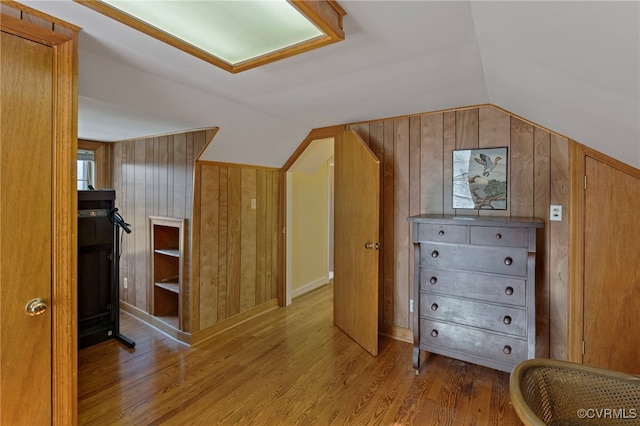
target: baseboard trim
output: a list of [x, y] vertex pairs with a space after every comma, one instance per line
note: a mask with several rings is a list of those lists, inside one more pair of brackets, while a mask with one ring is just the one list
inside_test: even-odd
[[120, 300], [119, 305], [121, 310], [146, 323], [158, 329], [173, 338], [183, 343], [190, 345], [192, 344], [192, 336], [191, 334], [177, 329], [158, 318], [134, 306]]
[[320, 279], [313, 281], [298, 288], [292, 291], [292, 298], [296, 298], [323, 286], [329, 283], [329, 278], [325, 277], [320, 278]]
[[191, 345], [195, 345], [199, 344], [224, 332], [245, 322], [263, 315], [276, 309], [279, 308], [278, 301], [277, 299], [273, 299], [256, 307], [244, 312], [231, 317], [204, 329], [191, 334]]
[[409, 343], [413, 343], [413, 331], [407, 328], [395, 326], [387, 324], [379, 324], [379, 335], [383, 335], [391, 338], [396, 340], [403, 341]]

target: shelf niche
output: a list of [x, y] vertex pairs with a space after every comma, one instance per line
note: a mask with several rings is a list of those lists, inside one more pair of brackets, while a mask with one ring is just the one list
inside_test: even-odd
[[151, 297], [151, 314], [168, 325], [179, 330], [183, 330], [183, 316], [182, 303], [184, 291], [184, 281], [183, 277], [184, 265], [184, 235], [185, 219], [165, 217], [149, 216], [150, 227], [151, 273], [150, 293]]

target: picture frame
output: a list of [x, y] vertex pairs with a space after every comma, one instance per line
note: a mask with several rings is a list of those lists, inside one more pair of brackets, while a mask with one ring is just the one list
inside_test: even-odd
[[497, 147], [495, 148], [488, 148], [461, 150], [454, 150], [452, 154], [453, 160], [452, 172], [453, 176], [453, 208], [460, 209], [474, 209], [507, 210], [508, 180], [508, 147]]

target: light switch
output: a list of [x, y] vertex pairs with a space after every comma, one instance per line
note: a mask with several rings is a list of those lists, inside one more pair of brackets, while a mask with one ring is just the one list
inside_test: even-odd
[[257, 207], [257, 203], [255, 198], [252, 198], [251, 201], [251, 209], [255, 210]]

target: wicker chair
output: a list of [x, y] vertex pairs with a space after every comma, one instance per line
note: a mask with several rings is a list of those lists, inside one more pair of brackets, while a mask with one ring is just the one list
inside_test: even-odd
[[540, 426], [545, 425], [640, 425], [640, 377], [569, 362], [544, 359], [531, 359], [519, 363], [513, 370], [510, 377], [510, 395], [513, 406], [521, 421], [526, 425]]

